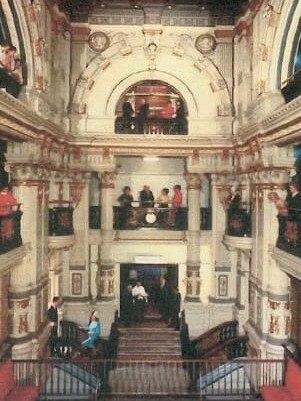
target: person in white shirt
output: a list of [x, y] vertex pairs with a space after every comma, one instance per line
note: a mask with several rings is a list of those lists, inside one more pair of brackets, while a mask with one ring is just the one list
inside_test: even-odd
[[143, 321], [143, 314], [148, 295], [145, 290], [145, 289], [140, 281], [137, 281], [136, 285], [132, 288], [132, 295], [134, 300], [135, 310], [135, 319], [138, 323]]

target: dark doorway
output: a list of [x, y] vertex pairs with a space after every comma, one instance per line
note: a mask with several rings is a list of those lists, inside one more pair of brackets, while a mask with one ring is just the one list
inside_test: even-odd
[[122, 296], [126, 291], [126, 287], [130, 284], [135, 285], [138, 279], [141, 282], [149, 296], [149, 304], [155, 306], [156, 302], [156, 294], [159, 288], [160, 284], [160, 277], [164, 277], [166, 279], [166, 283], [168, 287], [173, 288], [178, 286], [178, 265], [162, 264], [121, 264], [120, 269], [120, 298], [122, 301]]

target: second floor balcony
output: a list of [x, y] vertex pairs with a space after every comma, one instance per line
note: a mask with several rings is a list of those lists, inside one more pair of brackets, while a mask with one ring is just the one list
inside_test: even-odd
[[58, 205], [53, 205], [53, 207], [49, 209], [49, 236], [69, 236], [74, 234], [73, 219], [73, 213], [74, 209], [70, 205], [66, 206]]
[[234, 209], [228, 209], [226, 215], [226, 235], [230, 236], [239, 237], [251, 237], [251, 215], [249, 210], [244, 208]]
[[11, 210], [7, 210], [7, 206], [5, 206], [5, 211], [0, 205], [0, 254], [3, 254], [16, 248], [22, 246], [21, 227], [20, 228], [21, 222], [22, 213], [19, 209], [20, 205], [16, 205], [18, 206], [11, 208]]
[[[144, 208], [139, 206], [139, 201], [136, 207], [126, 208], [118, 206], [113, 206], [114, 222], [113, 226], [115, 230], [138, 230], [142, 228], [165, 230], [179, 230], [183, 231], [188, 229], [188, 207], [176, 208], [161, 208], [157, 207], [149, 208]], [[101, 229], [101, 206], [89, 206], [89, 228], [94, 230]], [[202, 207], [200, 210], [201, 219], [200, 224], [200, 230], [211, 231], [211, 207]]]
[[277, 242], [277, 247], [291, 254], [296, 256], [301, 257], [301, 210], [297, 209], [293, 209], [295, 210], [291, 210], [288, 216], [282, 216], [278, 215], [279, 229], [278, 237]]

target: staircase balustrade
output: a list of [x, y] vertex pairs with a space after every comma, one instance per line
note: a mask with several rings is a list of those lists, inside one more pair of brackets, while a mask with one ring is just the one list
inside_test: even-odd
[[224, 344], [229, 340], [234, 338], [238, 338], [238, 321], [229, 321], [221, 324], [204, 333], [195, 339], [191, 341], [192, 348], [194, 357], [201, 357], [204, 353], [209, 351], [219, 345]]
[[107, 396], [111, 397], [136, 396], [150, 397], [167, 396], [194, 396], [199, 397], [214, 396], [218, 397], [225, 396], [241, 397], [243, 399], [259, 395], [261, 385], [283, 385], [284, 360], [266, 360], [239, 358], [226, 363], [222, 360], [180, 360], [154, 361], [145, 359], [139, 361], [127, 360], [88, 360], [70, 359], [13, 361], [15, 379], [17, 383], [36, 384], [40, 389], [39, 400], [51, 401], [58, 400], [97, 400]]

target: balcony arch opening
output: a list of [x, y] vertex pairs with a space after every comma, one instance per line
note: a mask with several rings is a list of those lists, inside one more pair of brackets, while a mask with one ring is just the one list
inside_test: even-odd
[[118, 134], [140, 134], [163, 135], [187, 135], [188, 131], [187, 116], [187, 106], [181, 94], [170, 85], [158, 80], [146, 80], [135, 84], [127, 89], [122, 95], [117, 103], [115, 113], [116, 117], [115, 122], [115, 132]]

